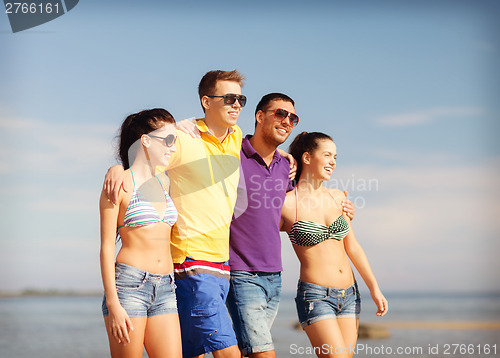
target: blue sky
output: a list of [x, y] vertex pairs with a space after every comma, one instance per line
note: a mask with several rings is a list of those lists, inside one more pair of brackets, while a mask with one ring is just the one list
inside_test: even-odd
[[[393, 291], [443, 290], [448, 291], [497, 290], [499, 263], [495, 255], [499, 250], [500, 147], [495, 140], [499, 132], [500, 42], [498, 37], [500, 8], [494, 1], [284, 1], [239, 3], [191, 1], [124, 1], [82, 1], [66, 15], [35, 28], [12, 34], [6, 14], [0, 15], [0, 187], [4, 204], [0, 208], [3, 232], [0, 238], [0, 281], [5, 291], [27, 288], [100, 289], [98, 257], [99, 244], [98, 199], [105, 170], [115, 162], [114, 138], [124, 116], [144, 108], [165, 107], [178, 119], [203, 115], [197, 96], [197, 82], [207, 70], [237, 68], [248, 77], [243, 91], [249, 100], [238, 121], [244, 133], [252, 133], [254, 107], [263, 94], [276, 91], [286, 93], [296, 100], [296, 110], [302, 120], [290, 138], [302, 131], [321, 131], [331, 134], [337, 144], [339, 158], [331, 185], [348, 189], [359, 210], [353, 225], [383, 289]], [[293, 291], [298, 274], [298, 263], [284, 234], [284, 290]]]

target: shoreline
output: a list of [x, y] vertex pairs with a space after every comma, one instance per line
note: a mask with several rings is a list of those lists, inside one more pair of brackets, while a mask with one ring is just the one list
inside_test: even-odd
[[375, 327], [380, 327], [388, 329], [414, 329], [437, 330], [500, 330], [500, 321], [442, 321], [444, 320], [436, 321], [418, 321], [412, 320], [410, 321], [375, 322], [363, 322], [364, 325]]
[[[0, 297], [31, 296], [84, 296], [103, 295], [103, 289], [76, 290], [72, 289], [54, 289], [50, 288], [46, 289], [24, 288], [26, 289], [14, 290], [0, 290]], [[403, 291], [401, 292], [390, 292], [385, 295], [393, 299], [408, 298], [414, 298], [422, 296], [426, 296], [426, 293], [419, 292], [417, 293]], [[458, 296], [462, 298], [477, 298], [476, 294], [467, 291], [463, 292], [453, 292], [444, 291], [440, 292], [433, 292], [434, 294], [440, 296], [438, 297]], [[484, 293], [484, 297], [493, 298], [498, 297], [500, 300], [500, 291], [493, 291]], [[294, 291], [289, 292], [282, 292], [282, 299], [293, 298], [296, 296]], [[369, 296], [369, 293], [361, 291], [361, 296]]]
[[104, 291], [94, 290], [84, 291], [64, 290], [60, 290], [50, 289], [46, 290], [26, 289], [27, 290], [15, 291], [0, 291], [0, 299], [5, 298], [35, 297], [85, 297], [102, 296]]

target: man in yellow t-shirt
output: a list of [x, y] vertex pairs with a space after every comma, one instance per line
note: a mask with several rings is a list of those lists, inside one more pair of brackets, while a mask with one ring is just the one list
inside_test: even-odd
[[214, 262], [223, 262], [229, 260], [229, 228], [236, 199], [236, 192], [238, 184], [242, 134], [240, 128], [236, 125], [229, 127], [226, 135], [222, 142], [209, 130], [205, 120], [199, 118], [195, 124], [201, 134], [201, 140], [181, 131], [177, 131], [176, 152], [172, 154], [168, 172], [171, 186], [170, 194], [179, 213], [179, 217], [173, 229], [171, 238], [172, 250], [173, 263], [183, 263], [187, 257]]
[[240, 357], [237, 342], [225, 304], [229, 286], [229, 229], [234, 209], [238, 184], [242, 131], [235, 123], [247, 99], [241, 93], [244, 77], [235, 70], [230, 72], [220, 71], [211, 71], [205, 74], [199, 85], [199, 97], [205, 114], [204, 118], [196, 120], [196, 125], [201, 134], [201, 140], [179, 131], [176, 146], [177, 152], [172, 155], [168, 170], [170, 181], [171, 196], [179, 214], [178, 220], [172, 231], [171, 244], [174, 267], [178, 307], [184, 357], [195, 357], [212, 351], [215, 358], [222, 357]]

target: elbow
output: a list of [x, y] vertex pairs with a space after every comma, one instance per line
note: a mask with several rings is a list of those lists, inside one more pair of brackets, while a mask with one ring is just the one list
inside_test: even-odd
[[354, 257], [360, 252], [361, 246], [358, 244], [350, 243], [350, 244], [345, 246], [346, 253], [347, 253], [349, 257]]
[[109, 258], [113, 258], [114, 260], [114, 254], [115, 254], [114, 250], [114, 246], [112, 250], [110, 247], [108, 247], [101, 245], [100, 252], [100, 258], [101, 262]]

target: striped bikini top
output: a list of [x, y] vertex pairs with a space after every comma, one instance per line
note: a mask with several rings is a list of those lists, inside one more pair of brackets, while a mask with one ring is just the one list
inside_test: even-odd
[[174, 204], [171, 198], [163, 186], [160, 180], [156, 177], [164, 192], [167, 206], [163, 219], [160, 218], [156, 210], [150, 202], [144, 199], [144, 198], [139, 192], [136, 186], [134, 176], [132, 171], [130, 168], [134, 185], [134, 190], [125, 214], [124, 220], [124, 224], [118, 227], [119, 230], [122, 227], [137, 227], [149, 225], [163, 221], [171, 226], [173, 226], [177, 220], [178, 214]]
[[[300, 246], [313, 246], [322, 242], [328, 239], [335, 239], [339, 241], [343, 239], [349, 232], [349, 226], [342, 214], [329, 226], [306, 220], [298, 220], [298, 195], [297, 188], [295, 188], [296, 204], [296, 219], [290, 230], [289, 235], [290, 241], [294, 244]], [[342, 211], [332, 194], [327, 190], [327, 192], [332, 198], [337, 206]]]

